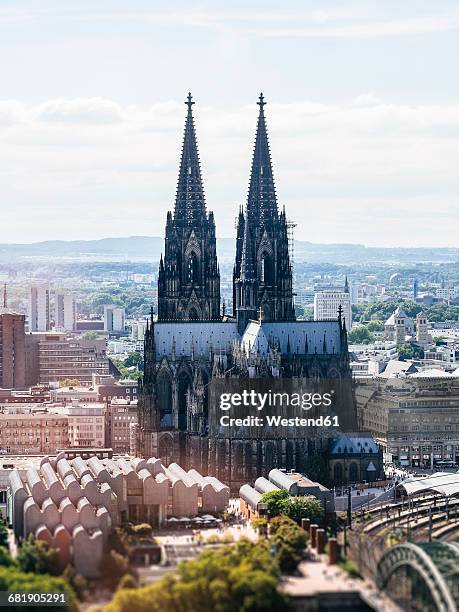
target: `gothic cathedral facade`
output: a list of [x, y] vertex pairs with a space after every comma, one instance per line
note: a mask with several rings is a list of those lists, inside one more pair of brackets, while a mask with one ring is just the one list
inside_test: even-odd
[[311, 446], [311, 440], [300, 431], [291, 438], [236, 439], [209, 432], [209, 386], [215, 378], [301, 378], [312, 376], [347, 380], [351, 379], [347, 343], [346, 323], [338, 312], [336, 319], [328, 321], [295, 321], [292, 270], [289, 252], [288, 228], [285, 209], [279, 212], [268, 140], [263, 94], [258, 101], [259, 111], [247, 202], [238, 215], [233, 276], [233, 309], [227, 314], [220, 304], [220, 274], [217, 259], [214, 213], [207, 212], [192, 111], [193, 102], [190, 94], [186, 102], [187, 112], [174, 211], [167, 214], [164, 257], [160, 259], [158, 279], [158, 315], [154, 317], [152, 312], [145, 337], [144, 376], [139, 388], [137, 451], [139, 455], [159, 457], [165, 465], [175, 460], [187, 469], [194, 467], [202, 473], [215, 476], [235, 488], [276, 467], [301, 470]]

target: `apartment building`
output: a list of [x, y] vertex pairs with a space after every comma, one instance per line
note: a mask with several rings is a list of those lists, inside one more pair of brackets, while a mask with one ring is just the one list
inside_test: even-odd
[[51, 333], [40, 336], [37, 343], [38, 353], [38, 384], [45, 384], [59, 383], [67, 379], [75, 379], [82, 383], [91, 383], [93, 373], [109, 375], [109, 361], [106, 354], [106, 339], [74, 338], [61, 333]]
[[131, 452], [130, 436], [131, 426], [138, 423], [137, 408], [137, 401], [132, 402], [124, 399], [114, 399], [106, 406], [105, 415], [105, 447], [113, 449], [114, 453], [122, 454]]
[[51, 413], [39, 405], [17, 407], [0, 407], [0, 453], [9, 454], [39, 454], [54, 453], [60, 448], [66, 448], [69, 444], [68, 415]]
[[105, 406], [102, 404], [85, 404], [76, 402], [73, 404], [58, 409], [60, 413], [67, 416], [68, 420], [69, 446], [73, 448], [82, 447], [99, 448], [103, 448], [105, 443], [105, 418], [104, 414]]

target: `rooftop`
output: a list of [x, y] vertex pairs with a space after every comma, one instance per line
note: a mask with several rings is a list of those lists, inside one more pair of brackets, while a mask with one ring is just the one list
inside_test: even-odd
[[459, 472], [452, 473], [444, 472], [437, 472], [428, 477], [420, 478], [410, 478], [405, 480], [397, 486], [405, 490], [406, 494], [410, 497], [429, 491], [438, 493], [447, 497], [455, 496], [459, 494]]

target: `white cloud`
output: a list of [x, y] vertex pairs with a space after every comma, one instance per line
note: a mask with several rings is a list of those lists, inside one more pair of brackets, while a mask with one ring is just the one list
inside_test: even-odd
[[357, 106], [375, 106], [381, 104], [383, 100], [371, 92], [367, 92], [369, 93], [359, 95], [355, 98], [354, 103]]
[[37, 120], [48, 121], [86, 123], [93, 123], [97, 124], [118, 122], [123, 120], [123, 113], [120, 106], [109, 100], [101, 98], [81, 98], [70, 100], [60, 98], [48, 101], [37, 107], [34, 113]]
[[253, 10], [248, 2], [242, 8], [238, 3], [232, 7], [227, 2], [222, 10], [218, 3], [201, 3], [198, 9], [193, 10], [177, 1], [170, 2], [165, 10], [145, 8], [138, 2], [133, 2], [125, 9], [112, 8], [108, 11], [103, 11], [91, 4], [58, 4], [48, 7], [30, 7], [25, 8], [9, 7], [0, 8], [0, 23], [38, 22], [53, 19], [63, 22], [120, 22], [124, 24], [132, 22], [172, 28], [183, 26], [191, 28], [233, 32], [254, 36], [276, 37], [335, 38], [368, 38], [398, 36], [457, 30], [459, 26], [459, 12], [454, 3], [429, 3], [426, 8], [415, 4], [415, 10], [400, 3], [369, 1], [364, 3], [350, 2], [340, 7], [334, 6], [307, 10], [302, 2], [286, 5], [280, 10], [267, 4], [260, 10]]
[[[459, 155], [459, 105], [402, 105], [383, 102], [373, 94], [363, 94], [347, 105], [323, 104], [307, 101], [285, 104], [267, 104], [267, 115], [278, 194], [288, 213], [311, 239], [332, 242], [364, 242], [368, 244], [457, 244], [454, 207], [459, 197], [457, 162]], [[7, 240], [14, 241], [130, 234], [162, 234], [166, 212], [173, 204], [185, 113], [183, 103], [165, 102], [146, 107], [126, 106], [105, 98], [51, 100], [32, 106], [13, 101], [0, 102], [0, 199], [3, 225], [9, 227]], [[238, 206], [246, 197], [257, 109], [252, 105], [229, 110], [196, 106], [195, 115], [208, 206], [215, 211], [219, 234], [233, 235], [233, 220]], [[296, 237], [308, 239], [299, 229]]]
[[404, 19], [363, 20], [352, 23], [338, 23], [334, 25], [319, 26], [315, 24], [309, 26], [298, 23], [282, 27], [256, 27], [251, 30], [253, 34], [271, 37], [339, 38], [371, 38], [441, 32], [459, 29], [459, 15], [456, 13], [449, 16], [412, 17]]

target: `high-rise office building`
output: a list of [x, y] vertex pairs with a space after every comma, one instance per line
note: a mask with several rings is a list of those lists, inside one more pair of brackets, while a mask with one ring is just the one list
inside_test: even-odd
[[29, 330], [33, 332], [38, 331], [49, 331], [50, 327], [50, 293], [48, 285], [41, 285], [39, 286], [33, 286], [30, 288], [28, 320]]
[[73, 295], [62, 293], [56, 293], [55, 298], [55, 329], [59, 331], [68, 331], [72, 332], [75, 331], [76, 325], [76, 302]]
[[0, 387], [11, 389], [25, 387], [25, 316], [5, 308], [0, 308]]
[[123, 332], [125, 329], [125, 309], [114, 305], [108, 305], [104, 307], [104, 331], [111, 332]]
[[335, 320], [340, 306], [342, 310], [342, 316], [347, 328], [350, 329], [352, 324], [352, 317], [350, 293], [345, 291], [325, 291], [314, 294], [314, 318], [316, 321]]

